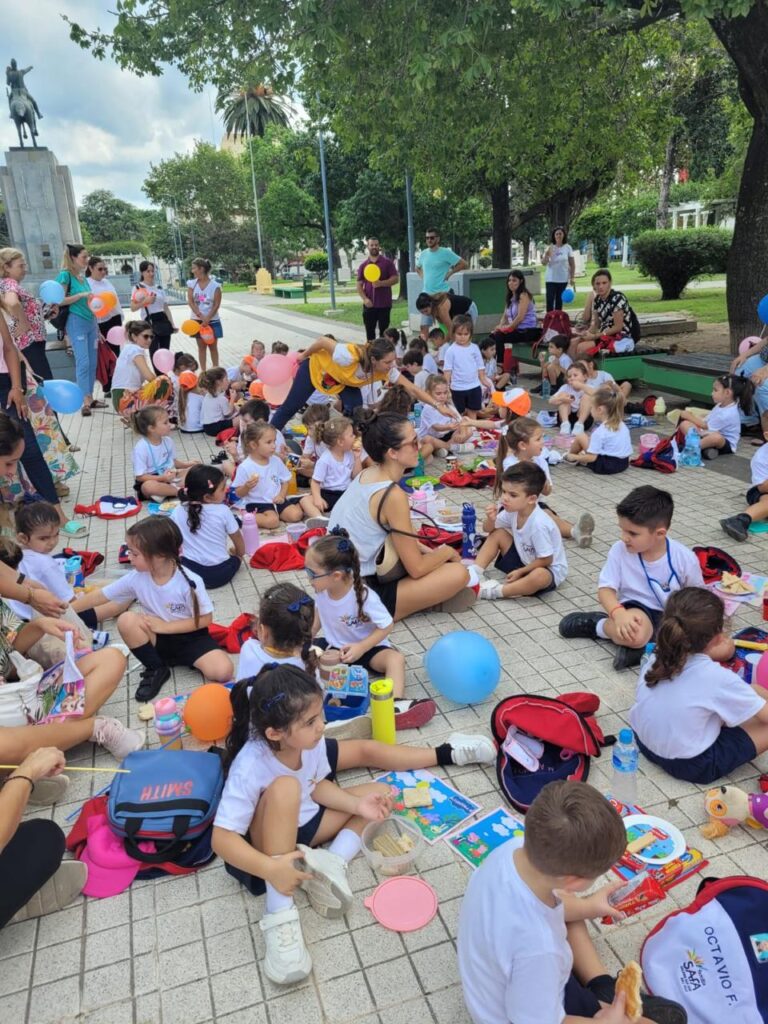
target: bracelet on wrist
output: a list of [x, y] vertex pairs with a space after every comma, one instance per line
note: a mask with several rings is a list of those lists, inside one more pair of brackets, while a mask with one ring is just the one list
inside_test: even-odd
[[35, 784], [33, 780], [29, 777], [25, 775], [19, 774], [15, 774], [17, 775], [12, 775], [3, 780], [3, 785], [6, 785], [8, 782], [16, 780], [22, 780], [28, 782], [31, 788], [30, 792], [33, 793], [35, 788]]
[[624, 605], [622, 604], [617, 604], [610, 612], [608, 617], [612, 619], [615, 613], [620, 610], [625, 610]]

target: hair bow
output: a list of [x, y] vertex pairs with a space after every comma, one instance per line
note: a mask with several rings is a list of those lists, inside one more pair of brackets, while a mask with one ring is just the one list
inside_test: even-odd
[[337, 550], [342, 553], [347, 552], [351, 550], [351, 544], [347, 537], [341, 537], [338, 542], [337, 546]]
[[[264, 712], [268, 712], [272, 707], [286, 698], [286, 692], [280, 691], [272, 697], [261, 702], [261, 707]], [[277, 667], [277, 663], [271, 663], [271, 665], [266, 665], [264, 668]]]
[[288, 611], [294, 613], [300, 612], [301, 607], [305, 605], [310, 605], [313, 603], [313, 599], [306, 595], [302, 595], [299, 599], [286, 606]]

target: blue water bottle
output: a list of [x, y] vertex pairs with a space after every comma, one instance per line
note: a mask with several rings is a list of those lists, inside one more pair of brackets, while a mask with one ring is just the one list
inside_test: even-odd
[[692, 427], [687, 433], [684, 447], [680, 457], [680, 461], [683, 466], [690, 467], [698, 467], [702, 465], [700, 436], [696, 427]]
[[542, 399], [549, 399], [551, 395], [551, 381], [547, 378], [543, 378], [541, 386], [541, 395]]
[[462, 509], [462, 558], [469, 559], [474, 559], [476, 555], [476, 512], [474, 506], [469, 503], [464, 503]]
[[413, 417], [412, 421], [416, 429], [418, 430], [420, 425], [422, 412], [423, 408], [423, 404], [419, 402], [416, 402], [413, 407]]

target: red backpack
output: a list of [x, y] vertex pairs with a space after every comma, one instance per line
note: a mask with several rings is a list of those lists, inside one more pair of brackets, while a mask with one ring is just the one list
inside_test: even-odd
[[659, 471], [666, 474], [670, 474], [676, 471], [679, 458], [679, 446], [677, 442], [677, 435], [661, 438], [653, 449], [643, 451], [636, 457], [630, 460], [630, 465], [639, 468], [645, 468]]
[[481, 488], [485, 486], [494, 484], [496, 479], [496, 470], [491, 468], [472, 470], [457, 468], [442, 474], [439, 479], [440, 483], [447, 486], [463, 488], [467, 487], [474, 488]]
[[[615, 736], [605, 737], [594, 716], [601, 703], [597, 695], [583, 691], [562, 694], [557, 698], [525, 694], [506, 697], [497, 704], [491, 715], [491, 730], [498, 748], [496, 767], [499, 786], [506, 799], [516, 810], [525, 813], [543, 786], [556, 780], [587, 781], [591, 756], [599, 756], [602, 748], [615, 742]], [[526, 768], [503, 749], [511, 726], [525, 737], [533, 737], [535, 747], [543, 748], [533, 760], [538, 760], [538, 768]]]
[[567, 312], [563, 310], [551, 310], [545, 314], [542, 325], [540, 338], [532, 345], [532, 355], [535, 356], [540, 346], [546, 346], [551, 338], [557, 335], [563, 335], [570, 341], [572, 337], [572, 326], [570, 318]]

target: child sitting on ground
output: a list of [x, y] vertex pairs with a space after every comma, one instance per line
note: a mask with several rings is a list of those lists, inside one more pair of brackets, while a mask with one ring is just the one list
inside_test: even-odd
[[215, 466], [199, 465], [191, 468], [187, 474], [184, 488], [178, 493], [182, 504], [173, 510], [171, 517], [182, 534], [184, 554], [181, 561], [184, 566], [200, 576], [208, 589], [214, 589], [225, 585], [231, 581], [241, 566], [245, 548], [239, 524], [226, 504], [228, 481], [223, 472]]
[[[598, 580], [598, 598], [603, 610], [592, 612], [572, 612], [560, 621], [559, 632], [565, 638], [607, 639], [617, 646], [613, 662], [614, 669], [619, 670], [639, 665], [646, 645], [653, 640], [670, 594], [685, 587], [704, 587], [701, 568], [695, 553], [668, 535], [674, 509], [673, 497], [668, 492], [646, 485], [634, 489], [616, 507], [621, 538], [611, 548]], [[727, 660], [733, 655], [733, 643], [728, 643], [717, 651], [717, 660]]]
[[140, 499], [176, 497], [187, 469], [197, 463], [187, 460], [179, 460], [176, 456], [174, 444], [170, 437], [172, 427], [167, 410], [158, 407], [148, 406], [132, 415], [133, 429], [140, 437], [133, 449], [134, 489]]
[[591, 414], [592, 401], [587, 382], [587, 368], [582, 362], [576, 362], [566, 370], [566, 382], [548, 399], [549, 404], [556, 407], [561, 434], [577, 436], [590, 428], [593, 422]]
[[318, 427], [318, 436], [326, 446], [326, 450], [321, 454], [314, 467], [310, 488], [313, 504], [322, 512], [331, 511], [354, 477], [357, 476], [361, 468], [360, 448], [351, 421], [345, 417], [338, 417]]
[[714, 459], [720, 454], [733, 454], [736, 450], [741, 433], [741, 423], [740, 410], [747, 416], [751, 413], [754, 388], [752, 381], [745, 377], [726, 375], [715, 380], [712, 387], [712, 398], [715, 406], [706, 417], [700, 417], [688, 410], [682, 410], [679, 419], [679, 428], [685, 436], [694, 427], [703, 434], [700, 439], [702, 456], [707, 459]]
[[419, 387], [423, 389], [429, 376], [429, 372], [423, 368], [424, 355], [421, 351], [411, 348], [404, 354], [402, 362], [402, 370], [404, 375]]
[[[627, 841], [626, 828], [613, 806], [590, 785], [580, 782], [555, 781], [543, 787], [526, 814], [524, 838], [508, 841], [492, 852], [471, 876], [461, 907], [458, 930], [458, 964], [466, 1006], [474, 1024], [575, 1024], [596, 1017], [608, 1024], [629, 1024], [623, 993], [616, 997], [615, 980], [600, 960], [585, 922], [606, 915], [622, 917], [608, 902], [608, 895], [625, 883], [615, 880], [587, 896], [579, 897], [624, 854]], [[686, 1024], [684, 1009], [660, 997], [643, 996], [641, 1022], [662, 1021], [666, 1024]]]
[[752, 457], [750, 465], [752, 485], [747, 492], [746, 497], [748, 507], [745, 512], [721, 520], [720, 525], [727, 535], [740, 542], [747, 541], [750, 525], [754, 522], [761, 522], [768, 519], [768, 443], [761, 446]]
[[618, 389], [607, 386], [596, 390], [592, 397], [592, 416], [598, 425], [591, 434], [581, 433], [574, 438], [570, 451], [565, 458], [570, 462], [585, 465], [596, 474], [605, 475], [613, 475], [627, 470], [629, 466], [629, 459], [632, 454], [632, 443], [629, 430], [623, 420], [624, 406], [624, 396]]
[[710, 785], [768, 750], [768, 691], [754, 683], [751, 687], [732, 671], [715, 663], [716, 656], [732, 641], [724, 632], [724, 605], [716, 594], [696, 588], [684, 588], [670, 596], [659, 626], [653, 657], [640, 674], [635, 703], [628, 716], [642, 753], [674, 777], [698, 785]]
[[280, 458], [275, 455], [276, 431], [272, 425], [261, 420], [249, 424], [242, 433], [242, 444], [245, 457], [236, 470], [233, 483], [239, 506], [255, 513], [258, 526], [263, 529], [276, 529], [281, 522], [298, 522], [305, 517], [320, 517], [321, 513], [309, 495], [297, 495], [287, 498], [288, 486], [291, 480], [291, 473]]
[[427, 338], [427, 343], [432, 349], [434, 353], [434, 360], [438, 368], [438, 372], [442, 371], [446, 352], [449, 344], [447, 340], [445, 332], [439, 327], [435, 327], [429, 330]]
[[395, 327], [389, 327], [383, 332], [382, 337], [392, 342], [395, 347], [396, 358], [399, 364], [409, 346], [405, 332]]
[[274, 341], [271, 346], [271, 354], [283, 355], [287, 355], [290, 351], [289, 347], [286, 343], [279, 341]]
[[433, 355], [430, 353], [427, 341], [419, 337], [415, 337], [409, 344], [408, 349], [421, 352], [423, 356], [423, 368], [429, 374], [439, 372], [438, 365]]
[[179, 383], [177, 409], [179, 430], [183, 433], [202, 433], [204, 429], [202, 419], [203, 395], [199, 385], [199, 377], [190, 371], [181, 373], [179, 377]]
[[425, 386], [425, 390], [435, 402], [452, 410], [453, 416], [449, 419], [434, 406], [423, 405], [421, 416], [417, 429], [417, 435], [420, 442], [420, 453], [427, 463], [433, 456], [444, 457], [448, 454], [448, 446], [454, 447], [466, 443], [472, 435], [477, 426], [485, 429], [485, 425], [475, 420], [461, 416], [452, 403], [449, 385], [443, 376], [434, 374], [428, 377]]
[[[545, 473], [546, 481], [542, 494], [549, 497], [553, 488], [549, 465], [543, 453], [544, 432], [537, 421], [529, 417], [517, 417], [508, 410], [506, 423], [501, 429], [495, 462], [497, 475], [494, 487], [494, 498], [499, 498], [502, 488], [502, 479], [504, 471], [521, 462], [535, 463]], [[539, 505], [552, 519], [558, 527], [562, 538], [571, 539], [582, 549], [591, 546], [594, 529], [594, 517], [587, 512], [581, 514], [575, 525], [558, 516], [545, 502], [539, 501]]]
[[631, 382], [627, 381], [618, 384], [612, 374], [607, 371], [602, 369], [598, 369], [598, 361], [596, 356], [582, 356], [579, 361], [583, 363], [586, 367], [588, 372], [587, 382], [589, 387], [596, 390], [606, 385], [618, 388], [624, 396], [625, 401], [630, 395], [632, 388]]
[[230, 382], [226, 370], [221, 367], [216, 367], [203, 372], [199, 378], [199, 386], [203, 394], [202, 413], [203, 429], [207, 436], [215, 437], [220, 433], [233, 427], [233, 419], [236, 410], [229, 397]]
[[239, 371], [241, 379], [248, 384], [254, 380], [258, 379], [258, 364], [264, 357], [266, 353], [266, 349], [264, 343], [256, 339], [251, 342], [249, 355], [243, 358], [239, 365]]
[[505, 582], [487, 581], [481, 583], [479, 597], [486, 600], [542, 595], [556, 589], [566, 577], [568, 566], [558, 526], [537, 503], [546, 483], [546, 476], [542, 469], [532, 462], [519, 462], [502, 474], [501, 510], [495, 505], [488, 507], [483, 526], [488, 535], [477, 556], [475, 566], [482, 575], [494, 560], [496, 568], [507, 575]]
[[566, 372], [573, 362], [567, 351], [571, 341], [563, 335], [556, 335], [549, 340], [547, 352], [540, 352], [538, 357], [541, 365], [541, 375], [542, 381], [549, 380], [551, 387], [561, 387], [565, 382], [565, 376]]

